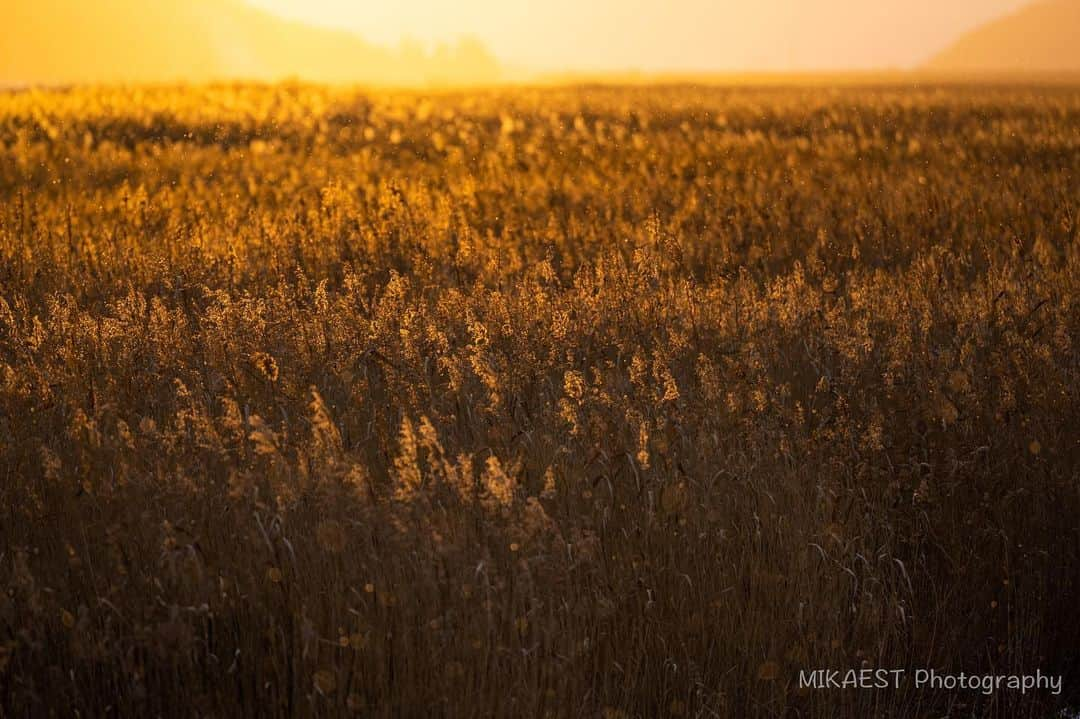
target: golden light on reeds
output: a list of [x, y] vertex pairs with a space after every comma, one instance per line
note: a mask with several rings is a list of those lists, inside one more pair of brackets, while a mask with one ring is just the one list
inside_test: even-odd
[[[797, 692], [798, 670], [818, 666], [905, 666], [911, 661], [999, 672], [1069, 669], [1079, 642], [1076, 460], [1080, 263], [1077, 231], [1079, 90], [1069, 87], [723, 88], [685, 85], [388, 92], [292, 84], [70, 89], [0, 94], [0, 529], [0, 699], [11, 716], [122, 715], [372, 715], [803, 716], [948, 715], [956, 701], [939, 693]], [[1053, 695], [1028, 694], [985, 706], [1029, 717], [1060, 714]]]

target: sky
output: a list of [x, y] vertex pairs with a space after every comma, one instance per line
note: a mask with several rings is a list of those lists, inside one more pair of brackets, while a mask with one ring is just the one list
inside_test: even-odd
[[963, 33], [1026, 4], [1026, 0], [545, 0], [248, 0], [253, 4], [292, 19], [355, 32], [369, 41], [395, 46], [407, 38], [428, 46], [467, 35], [477, 37], [505, 66], [527, 70], [552, 71], [746, 71], [904, 69], [918, 66]]

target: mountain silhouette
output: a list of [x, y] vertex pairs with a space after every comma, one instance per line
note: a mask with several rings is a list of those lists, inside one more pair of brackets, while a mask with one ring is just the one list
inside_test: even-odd
[[197, 82], [237, 79], [270, 81], [291, 78], [324, 82], [399, 85], [490, 82], [498, 78], [497, 63], [480, 43], [471, 39], [429, 53], [417, 47], [394, 50], [373, 45], [348, 32], [319, 28], [282, 19], [238, 0], [7, 0], [0, 12], [0, 85], [14, 86], [128, 82], [132, 83]]
[[981, 72], [1080, 72], [1080, 42], [1076, 41], [1080, 33], [1080, 0], [1044, 0], [1028, 6], [1017, 12], [988, 23], [964, 35], [954, 44], [933, 58], [928, 65], [929, 69], [940, 71]]

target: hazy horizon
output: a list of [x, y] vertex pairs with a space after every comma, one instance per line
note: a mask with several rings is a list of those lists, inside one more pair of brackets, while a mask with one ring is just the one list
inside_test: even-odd
[[708, 72], [893, 70], [916, 69], [968, 31], [1029, 4], [1026, 0], [932, 0], [861, 2], [857, 0], [762, 0], [751, 7], [732, 0], [676, 0], [663, 4], [639, 0], [595, 0], [586, 4], [567, 0], [551, 0], [543, 6], [521, 1], [466, 0], [453, 4], [432, 0], [400, 0], [391, 6], [343, 0], [247, 0], [252, 4], [286, 18], [330, 28], [350, 30], [368, 41], [393, 47], [405, 42], [434, 46], [465, 35], [477, 38], [506, 67], [519, 71], [550, 72]]
[[455, 5], [431, 0], [401, 0], [391, 8], [341, 0], [161, 0], [149, 5], [142, 0], [98, 0], [92, 6], [76, 0], [11, 0], [0, 14], [9, 31], [0, 37], [0, 86], [135, 82], [274, 81], [290, 78], [329, 83], [387, 86], [445, 86], [540, 80], [551, 77], [705, 75], [871, 72], [965, 69], [1080, 70], [1070, 31], [1077, 21], [1080, 0], [1053, 0], [1037, 8], [1024, 0], [881, 0], [870, 5], [854, 0], [761, 0], [751, 8], [727, 0], [674, 0], [662, 6], [642, 0], [598, 0], [580, 5], [564, 0], [533, 8], [521, 1], [463, 0]]

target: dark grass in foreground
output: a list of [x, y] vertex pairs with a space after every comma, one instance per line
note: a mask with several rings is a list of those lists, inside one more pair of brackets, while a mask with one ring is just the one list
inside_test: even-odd
[[[1078, 691], [1080, 440], [1080, 90], [1058, 89], [561, 89], [421, 96], [370, 96], [302, 87], [198, 89], [0, 95], [0, 509], [0, 713], [13, 716], [394, 716], [799, 717], [1048, 716]], [[1064, 673], [1065, 695], [939, 691], [799, 691], [798, 670], [865, 666], [982, 673]]]

